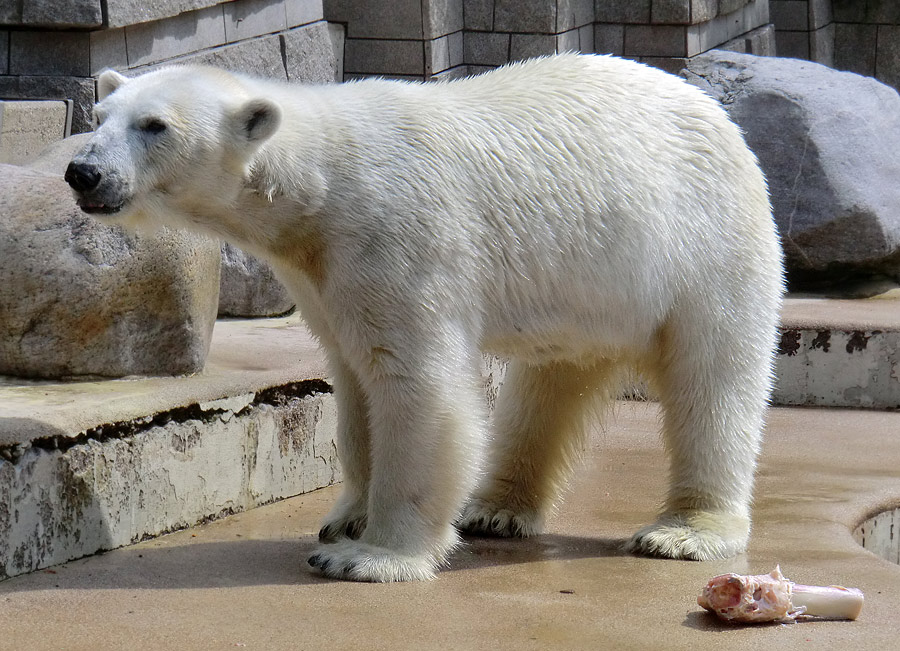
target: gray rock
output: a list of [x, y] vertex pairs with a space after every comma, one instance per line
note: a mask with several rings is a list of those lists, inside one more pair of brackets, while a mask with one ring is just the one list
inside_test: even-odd
[[165, 231], [154, 237], [133, 237], [81, 213], [62, 177], [27, 168], [3, 165], [0, 169], [0, 304], [0, 374], [40, 378], [56, 378], [77, 376], [176, 375], [198, 372], [203, 368], [217, 311], [219, 274], [219, 244], [191, 235]]
[[900, 279], [900, 159], [900, 97], [895, 90], [874, 80], [805, 61], [713, 51], [690, 60], [682, 75], [720, 100], [745, 132], [748, 145], [756, 153], [768, 179], [774, 211], [785, 250], [789, 281], [793, 289], [814, 288], [855, 278], [884, 276]]
[[296, 305], [287, 291], [275, 277], [268, 264], [224, 242], [221, 249], [222, 262], [218, 312], [220, 317], [264, 317], [280, 315], [289, 311]]
[[69, 163], [77, 152], [81, 150], [88, 141], [92, 138], [93, 134], [89, 132], [74, 135], [50, 144], [45, 148], [32, 160], [25, 166], [34, 170], [62, 177]]

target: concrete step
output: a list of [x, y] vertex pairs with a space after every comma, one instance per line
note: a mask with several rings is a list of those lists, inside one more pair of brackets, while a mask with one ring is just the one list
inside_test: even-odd
[[772, 399], [775, 405], [847, 407], [893, 409], [900, 407], [900, 290], [895, 289], [869, 299], [840, 300], [810, 297], [795, 297], [786, 299], [782, 320], [782, 333], [776, 363], [776, 384]]
[[119, 546], [322, 487], [341, 480], [334, 443], [335, 409], [321, 354], [299, 317], [277, 319], [217, 322], [206, 370], [197, 376], [74, 382], [24, 381], [15, 377], [0, 380], [0, 577], [11, 576]]
[[[666, 462], [658, 435], [659, 413], [655, 404], [621, 403], [606, 429], [593, 432], [589, 454], [546, 534], [526, 540], [468, 539], [434, 581], [417, 584], [358, 584], [324, 580], [305, 563], [315, 546], [318, 524], [338, 493], [329, 488], [139, 544], [0, 582], [0, 648], [56, 651], [114, 649], [379, 650], [403, 651], [610, 650], [724, 651], [752, 649], [895, 650], [900, 636], [900, 567], [876, 557], [855, 543], [850, 533], [858, 522], [900, 499], [896, 463], [900, 456], [900, 414], [863, 410], [772, 408], [756, 489], [753, 533], [748, 553], [727, 561], [698, 563], [631, 557], [620, 550], [627, 537], [652, 519], [665, 492]], [[855, 622], [806, 622], [793, 625], [734, 626], [721, 623], [699, 609], [695, 599], [708, 578], [725, 572], [760, 573], [771, 571], [777, 563], [788, 578], [805, 584], [839, 584], [864, 590], [865, 606]]]

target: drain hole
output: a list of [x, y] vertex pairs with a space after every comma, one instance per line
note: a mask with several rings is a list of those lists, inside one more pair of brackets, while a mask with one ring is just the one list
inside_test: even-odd
[[853, 532], [854, 539], [865, 549], [884, 559], [896, 564], [900, 564], [900, 507], [880, 513], [868, 519], [859, 525]]

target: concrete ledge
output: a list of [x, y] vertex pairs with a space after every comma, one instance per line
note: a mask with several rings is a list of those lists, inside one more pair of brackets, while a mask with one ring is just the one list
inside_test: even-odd
[[225, 321], [217, 324], [207, 369], [203, 374], [184, 378], [160, 378], [72, 383], [2, 381], [0, 395], [0, 579], [123, 545], [325, 486], [341, 480], [333, 438], [336, 427], [335, 408], [319, 351], [298, 317], [260, 321]]
[[782, 322], [782, 335], [776, 362], [776, 385], [772, 398], [773, 404], [782, 405], [848, 407], [891, 409], [900, 407], [900, 292], [896, 290], [872, 299], [838, 300], [818, 298], [793, 298], [786, 301]]

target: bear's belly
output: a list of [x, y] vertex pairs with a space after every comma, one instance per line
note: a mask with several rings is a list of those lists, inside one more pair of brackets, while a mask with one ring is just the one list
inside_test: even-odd
[[534, 364], [542, 364], [561, 361], [579, 363], [587, 363], [602, 359], [616, 359], [632, 355], [645, 346], [634, 337], [611, 331], [599, 332], [576, 331], [570, 328], [556, 328], [548, 330], [528, 330], [521, 328], [502, 334], [496, 333], [487, 335], [482, 341], [482, 348], [484, 352], [504, 357], [514, 358]]

